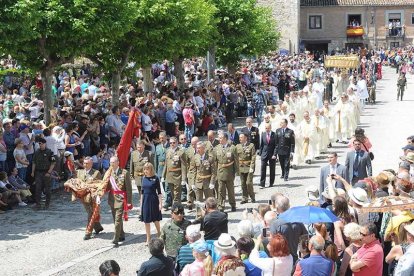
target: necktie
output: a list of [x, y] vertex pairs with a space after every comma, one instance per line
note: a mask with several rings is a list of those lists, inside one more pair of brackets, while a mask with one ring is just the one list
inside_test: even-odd
[[284, 127], [282, 130], [282, 137], [284, 135], [285, 131]]
[[356, 154], [353, 167], [354, 172], [357, 172], [358, 171], [359, 159], [359, 151], [357, 151]]
[[267, 133], [267, 141], [268, 145], [270, 141], [270, 135], [271, 134]]

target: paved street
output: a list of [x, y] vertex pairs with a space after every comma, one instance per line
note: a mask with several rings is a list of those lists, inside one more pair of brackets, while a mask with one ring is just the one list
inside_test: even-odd
[[[102, 220], [105, 231], [92, 240], [82, 241], [86, 220], [86, 215], [80, 202], [70, 202], [71, 195], [62, 191], [53, 195], [51, 208], [47, 211], [36, 212], [27, 207], [15, 209], [4, 214], [0, 215], [0, 270], [3, 275], [98, 275], [98, 265], [108, 259], [114, 259], [121, 265], [121, 275], [133, 275], [137, 267], [149, 257], [148, 249], [144, 245], [144, 225], [138, 221], [136, 209], [130, 213], [130, 220], [124, 224], [127, 233], [126, 240], [119, 248], [112, 248], [111, 243], [113, 235], [113, 227], [111, 215], [106, 200], [102, 204]], [[376, 154], [373, 162], [374, 174], [385, 168], [396, 168], [406, 137], [414, 133], [412, 126], [414, 96], [413, 92], [414, 82], [413, 76], [408, 76], [408, 89], [406, 99], [402, 102], [396, 101], [396, 80], [397, 76], [394, 69], [384, 68], [384, 79], [379, 82], [377, 93], [378, 104], [371, 106], [367, 106], [361, 118], [361, 124], [373, 145], [372, 151]], [[290, 197], [292, 205], [300, 205], [306, 201], [305, 187], [309, 185], [318, 185], [320, 167], [326, 163], [325, 158], [291, 172], [289, 182], [281, 182], [279, 165], [276, 170], [276, 187], [260, 190], [256, 188], [258, 203], [266, 203], [273, 192], [280, 192]], [[246, 207], [255, 207], [256, 204], [237, 205], [237, 213], [229, 213], [230, 225], [230, 232], [235, 235], [235, 227], [241, 216], [242, 210]], [[346, 146], [341, 144], [334, 144], [332, 151], [338, 151], [340, 163], [344, 163]], [[241, 198], [240, 188], [236, 187], [238, 202]], [[256, 174], [259, 174], [260, 166], [259, 161], [256, 168]], [[259, 183], [259, 175], [254, 178], [255, 185]], [[137, 205], [137, 194], [135, 190], [134, 204]], [[169, 218], [169, 214], [164, 214], [164, 222]]]

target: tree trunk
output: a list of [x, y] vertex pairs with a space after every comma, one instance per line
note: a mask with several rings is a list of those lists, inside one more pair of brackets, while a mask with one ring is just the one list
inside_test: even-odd
[[153, 90], [153, 82], [151, 74], [151, 66], [148, 66], [143, 68], [143, 77], [144, 85], [143, 89], [145, 93], [150, 92]]
[[237, 69], [236, 65], [232, 64], [230, 64], [226, 67], [228, 68], [228, 72], [230, 75], [234, 75], [236, 73]]
[[111, 78], [112, 86], [112, 98], [111, 103], [112, 101], [113, 106], [117, 106], [119, 104], [119, 100], [120, 96], [119, 94], [121, 77], [121, 72], [120, 70], [116, 70], [112, 72], [112, 80]]
[[[209, 71], [210, 79], [214, 79], [215, 72], [216, 66], [216, 48], [217, 47], [213, 46], [209, 48], [209, 60], [208, 58], [209, 64]], [[208, 81], [210, 81], [209, 79]]]
[[43, 69], [42, 68], [41, 73], [43, 87], [43, 91], [44, 111], [44, 121], [46, 126], [48, 126], [51, 122], [52, 124], [51, 117], [51, 112], [53, 109], [53, 102], [52, 95], [53, 97], [52, 84], [53, 69], [48, 67], [47, 67]]
[[174, 60], [173, 58], [174, 68], [174, 74], [176, 78], [177, 86], [179, 90], [179, 91], [183, 91], [185, 87], [184, 73], [183, 70], [183, 58], [175, 58]]

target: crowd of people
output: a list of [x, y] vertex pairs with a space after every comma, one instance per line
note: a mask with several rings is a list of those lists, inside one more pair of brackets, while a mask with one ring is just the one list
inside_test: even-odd
[[[0, 101], [2, 132], [0, 136], [0, 207], [3, 211], [12, 208], [14, 202], [23, 207], [32, 202], [36, 211], [51, 205], [51, 189], [67, 179], [78, 179], [85, 183], [103, 180], [109, 182], [109, 201], [115, 225], [114, 245], [124, 241], [123, 220], [133, 205], [132, 186], [137, 185], [139, 195], [140, 220], [145, 223], [147, 238], [146, 242], [153, 257], [139, 268], [137, 275], [169, 275], [175, 272], [184, 275], [230, 275], [276, 275], [381, 275], [385, 271], [399, 275], [411, 275], [413, 267], [413, 215], [408, 211], [385, 213], [365, 213], [361, 211], [364, 204], [382, 196], [395, 195], [411, 198], [414, 155], [414, 140], [409, 136], [398, 170], [387, 169], [373, 178], [371, 161], [374, 157], [369, 140], [358, 124], [366, 103], [375, 103], [375, 85], [382, 77], [382, 64], [393, 64], [402, 75], [412, 71], [412, 48], [394, 50], [360, 51], [361, 65], [353, 70], [330, 70], [309, 54], [286, 56], [275, 54], [253, 60], [241, 60], [239, 70], [234, 76], [219, 70], [213, 79], [206, 80], [207, 72], [203, 59], [186, 60], [184, 64], [185, 89], [181, 91], [177, 88], [173, 67], [167, 61], [153, 66], [154, 90], [143, 92], [142, 72], [137, 72], [138, 80], [127, 80], [120, 92], [119, 105], [112, 105], [109, 84], [89, 66], [57, 72], [53, 88], [55, 107], [51, 112], [53, 122], [47, 126], [43, 123], [44, 107], [36, 91], [43, 89], [40, 77], [20, 79], [8, 74], [2, 83]], [[236, 204], [256, 203], [253, 176], [256, 170], [256, 155], [260, 156], [260, 188], [274, 186], [276, 162], [280, 163], [283, 181], [289, 181], [290, 169], [303, 169], [330, 149], [333, 143], [346, 143], [351, 148], [343, 165], [337, 164], [337, 153], [328, 151], [329, 165], [321, 169], [320, 187], [308, 187], [309, 205], [331, 210], [340, 220], [334, 223], [289, 223], [277, 217], [290, 209], [289, 198], [277, 193], [272, 196], [269, 204], [260, 204], [251, 216], [246, 211], [238, 226], [238, 236], [228, 235], [226, 204], [227, 199], [231, 210], [236, 212]], [[116, 150], [128, 124], [132, 106], [140, 110], [141, 136], [133, 141], [127, 165], [121, 166]], [[84, 239], [89, 240], [104, 230], [94, 212], [99, 198], [82, 198], [89, 222]], [[237, 203], [234, 188], [235, 178], [241, 179], [242, 199]], [[196, 219], [191, 222], [185, 219], [184, 209], [196, 209]], [[235, 117], [246, 117], [245, 126], [238, 130], [232, 123]], [[171, 218], [161, 228], [162, 208], [171, 211]], [[151, 239], [151, 223], [155, 224], [159, 239]], [[268, 165], [271, 177], [266, 177]]]

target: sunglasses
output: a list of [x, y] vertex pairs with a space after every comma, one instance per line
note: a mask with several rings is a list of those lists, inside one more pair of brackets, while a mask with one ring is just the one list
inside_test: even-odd
[[184, 211], [178, 210], [180, 211], [174, 211], [172, 212], [176, 215], [184, 215]]

